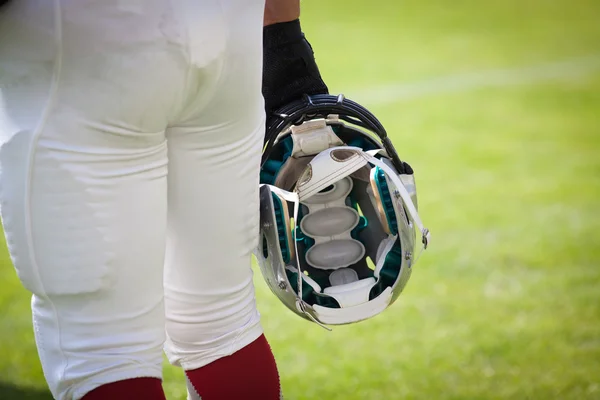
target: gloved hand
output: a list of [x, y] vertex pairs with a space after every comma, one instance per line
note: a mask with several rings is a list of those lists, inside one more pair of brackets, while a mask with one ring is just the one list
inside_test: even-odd
[[303, 94], [328, 94], [328, 89], [321, 77], [319, 70], [316, 64], [312, 48], [301, 30], [300, 23], [298, 19], [293, 21], [273, 24], [263, 27], [263, 79], [262, 90], [265, 101], [265, 108], [267, 116], [267, 124], [274, 111], [282, 106], [299, 99]]

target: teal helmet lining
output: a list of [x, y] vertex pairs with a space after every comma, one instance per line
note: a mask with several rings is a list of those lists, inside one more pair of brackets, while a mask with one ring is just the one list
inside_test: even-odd
[[387, 180], [386, 180], [384, 171], [378, 167], [375, 167], [374, 177], [377, 188], [379, 192], [380, 198], [382, 203], [385, 216], [392, 235], [398, 235], [398, 224], [396, 215], [395, 210], [393, 206], [393, 202]]
[[260, 183], [269, 184], [273, 185], [277, 177], [277, 176], [283, 165], [292, 154], [293, 142], [291, 135], [289, 135], [279, 142], [276, 149], [261, 167], [260, 174]]
[[291, 254], [290, 243], [288, 243], [287, 227], [287, 223], [284, 219], [285, 214], [283, 209], [283, 205], [281, 199], [276, 195], [272, 192], [273, 203], [274, 207], [273, 208], [274, 211], [279, 244], [280, 246], [282, 256], [284, 263], [288, 264], [290, 262]]
[[[302, 299], [307, 303], [312, 305], [317, 304], [324, 307], [333, 308], [340, 308], [340, 306], [336, 299], [328, 295], [316, 292], [312, 286], [308, 284], [305, 280], [302, 280]], [[286, 268], [286, 275], [291, 286], [295, 293], [298, 293], [297, 280], [298, 282], [298, 272], [292, 271]]]
[[369, 299], [371, 300], [377, 297], [388, 287], [392, 287], [398, 278], [401, 270], [402, 260], [402, 251], [399, 237], [398, 237], [392, 248], [386, 256], [384, 264], [379, 273], [379, 278], [375, 286], [370, 290]]

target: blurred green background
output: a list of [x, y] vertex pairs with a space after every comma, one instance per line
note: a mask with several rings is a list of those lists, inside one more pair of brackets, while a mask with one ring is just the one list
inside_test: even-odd
[[[286, 399], [600, 399], [600, 85], [600, 2], [596, 0], [507, 0], [407, 1], [304, 0], [302, 19], [324, 77], [333, 94], [341, 92], [371, 109], [388, 129], [401, 155], [416, 169], [421, 215], [432, 232], [432, 245], [421, 258], [402, 297], [381, 316], [355, 325], [336, 328], [330, 333], [291, 314], [268, 292], [257, 269], [258, 301], [267, 335], [277, 358]], [[0, 399], [49, 399], [33, 341], [28, 294], [19, 286], [4, 247], [0, 271]], [[165, 364], [165, 385], [170, 399], [186, 399], [182, 372]]]

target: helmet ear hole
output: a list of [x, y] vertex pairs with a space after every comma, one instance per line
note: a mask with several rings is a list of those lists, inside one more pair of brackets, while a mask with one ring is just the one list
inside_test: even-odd
[[262, 254], [264, 258], [264, 259], [268, 259], [269, 254], [268, 253], [268, 243], [266, 235], [263, 232], [262, 237]]

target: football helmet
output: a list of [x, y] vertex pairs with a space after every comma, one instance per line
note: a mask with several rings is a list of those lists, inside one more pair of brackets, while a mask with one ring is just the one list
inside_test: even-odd
[[262, 275], [272, 292], [293, 312], [322, 326], [353, 323], [370, 318], [382, 312], [396, 300], [408, 281], [417, 258], [418, 240], [425, 249], [429, 242], [429, 231], [423, 226], [417, 210], [417, 196], [413, 169], [399, 158], [381, 123], [366, 108], [342, 96], [321, 94], [305, 97], [278, 110], [267, 126], [260, 176], [260, 234], [256, 255]]

